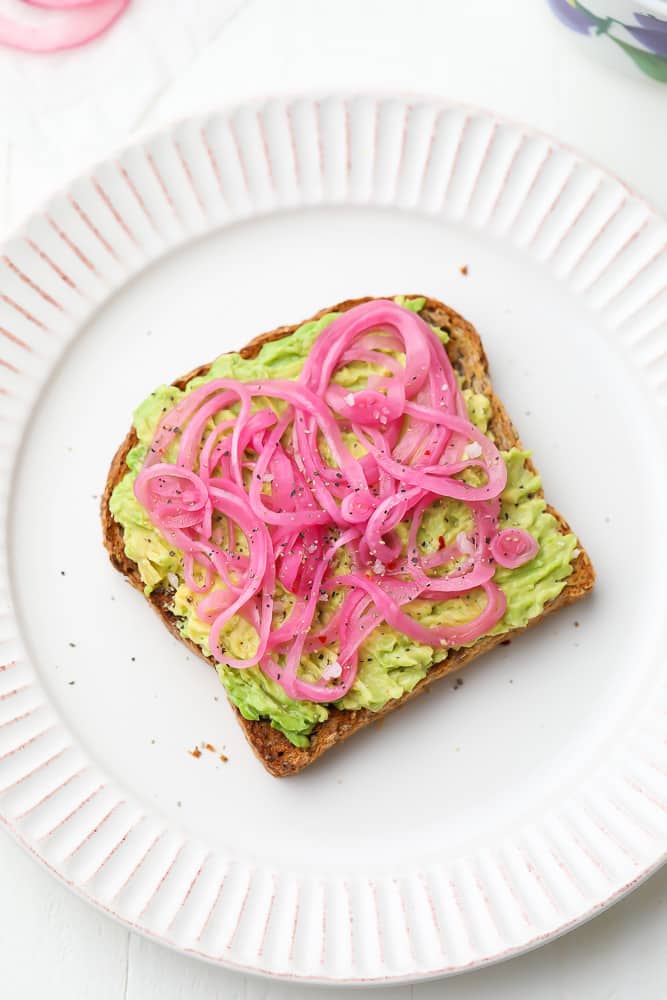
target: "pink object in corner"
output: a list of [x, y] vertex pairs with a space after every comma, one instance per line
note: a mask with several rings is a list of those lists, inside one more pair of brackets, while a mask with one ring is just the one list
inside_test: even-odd
[[79, 46], [92, 40], [107, 30], [124, 11], [131, 0], [22, 0], [25, 5], [44, 8], [38, 20], [25, 21], [0, 14], [0, 45], [35, 53], [48, 53]]

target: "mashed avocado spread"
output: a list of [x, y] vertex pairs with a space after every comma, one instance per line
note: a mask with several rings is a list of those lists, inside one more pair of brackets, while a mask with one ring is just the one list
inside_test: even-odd
[[[196, 617], [196, 599], [184, 583], [181, 552], [170, 547], [153, 526], [147, 514], [134, 495], [133, 485], [161, 417], [189, 391], [208, 380], [222, 377], [245, 381], [275, 378], [296, 380], [315, 338], [337, 316], [336, 312], [302, 325], [290, 336], [263, 345], [256, 359], [245, 359], [236, 353], [221, 356], [203, 377], [193, 379], [183, 391], [171, 386], [160, 386], [135, 411], [134, 422], [138, 443], [127, 456], [127, 473], [114, 489], [109, 510], [124, 529], [125, 552], [137, 565], [147, 593], [163, 588], [173, 595], [171, 607], [183, 636], [197, 643], [207, 655], [207, 626]], [[494, 578], [508, 599], [505, 614], [492, 631], [494, 635], [522, 626], [543, 611], [544, 605], [560, 593], [570, 573], [576, 536], [561, 534], [539, 491], [541, 478], [527, 467], [528, 453], [514, 449], [502, 453], [508, 472], [507, 485], [501, 496], [500, 527], [519, 527], [533, 535], [540, 548], [534, 559], [513, 570], [497, 567]], [[446, 658], [448, 650], [421, 645], [382, 623], [361, 646], [358, 675], [350, 691], [335, 705], [346, 710], [365, 708], [375, 711], [414, 688], [433, 664]], [[267, 719], [296, 746], [307, 746], [312, 729], [329, 716], [328, 705], [290, 699], [281, 687], [256, 667], [238, 669], [217, 664], [218, 673], [229, 697], [247, 720]], [[452, 543], [460, 531], [470, 528], [468, 509], [460, 501], [437, 500], [425, 513], [417, 541], [425, 553], [435, 551], [439, 545]], [[417, 600], [405, 609], [426, 626], [451, 625], [473, 618], [486, 600], [482, 591], [475, 591], [444, 602]], [[255, 640], [253, 631], [242, 618], [234, 618], [225, 629], [225, 644], [232, 656], [246, 657]], [[491, 400], [462, 386], [470, 420], [485, 434], [491, 415]], [[363, 362], [352, 362], [334, 377], [339, 384], [354, 390], [364, 385], [369, 371]], [[336, 658], [335, 650], [326, 650], [302, 658], [300, 672], [306, 679], [317, 679], [326, 663]], [[424, 299], [396, 300], [417, 313], [424, 307]], [[445, 343], [447, 332], [435, 329]]]

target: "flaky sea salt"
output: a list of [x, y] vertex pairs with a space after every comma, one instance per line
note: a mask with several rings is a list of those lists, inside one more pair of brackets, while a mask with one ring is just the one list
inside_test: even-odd
[[321, 676], [323, 680], [335, 679], [341, 676], [342, 672], [342, 667], [338, 661], [333, 661], [325, 666], [322, 672]]

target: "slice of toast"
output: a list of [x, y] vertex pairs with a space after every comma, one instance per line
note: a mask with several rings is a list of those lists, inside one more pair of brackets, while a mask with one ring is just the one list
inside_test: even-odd
[[[572, 564], [572, 570], [561, 593], [546, 605], [542, 614], [530, 620], [528, 625], [499, 635], [482, 637], [469, 647], [452, 650], [445, 660], [432, 666], [425, 677], [409, 692], [375, 712], [365, 709], [350, 711], [331, 707], [329, 717], [314, 729], [308, 748], [296, 747], [267, 721], [245, 720], [234, 706], [239, 721], [254, 752], [273, 776], [293, 775], [310, 764], [331, 747], [422, 693], [430, 684], [539, 622], [546, 615], [581, 598], [592, 588], [595, 576], [591, 561], [580, 545], [579, 552]], [[451, 309], [437, 300], [426, 298], [421, 314], [426, 321], [447, 331], [449, 338], [446, 349], [453, 367], [464, 380], [464, 386], [487, 396], [492, 403], [492, 415], [489, 425], [499, 449], [521, 448], [519, 437], [504, 407], [492, 389], [487, 360], [480, 338], [473, 326]], [[114, 566], [143, 594], [143, 584], [136, 564], [125, 555], [123, 527], [113, 519], [109, 510], [110, 493], [126, 472], [126, 456], [137, 440], [135, 430], [131, 429], [112, 461], [101, 505], [104, 542]], [[196, 644], [182, 637], [177, 626], [177, 620], [170, 611], [171, 591], [157, 589], [148, 599], [171, 632], [194, 652], [214, 665]], [[244, 358], [255, 357], [264, 343], [287, 336], [298, 326], [283, 326], [256, 338], [239, 352]], [[342, 312], [371, 299], [367, 297], [343, 302], [316, 314], [314, 319], [333, 311]], [[192, 378], [206, 373], [210, 365], [203, 365], [173, 383], [181, 389]], [[564, 534], [570, 530], [564, 518], [548, 505]], [[423, 296], [411, 295], [407, 298], [419, 298]]]

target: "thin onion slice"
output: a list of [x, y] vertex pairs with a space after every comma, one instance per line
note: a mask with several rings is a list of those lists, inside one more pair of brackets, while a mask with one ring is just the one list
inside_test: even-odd
[[65, 9], [98, 5], [103, 1], [101, 0], [22, 0], [20, 1], [30, 6], [38, 7], [48, 9], [64, 10]]

